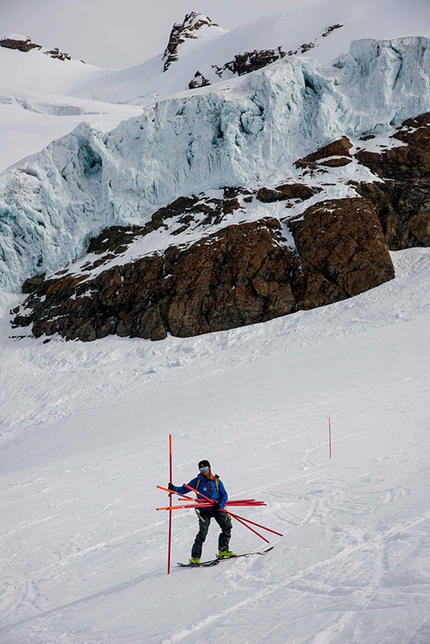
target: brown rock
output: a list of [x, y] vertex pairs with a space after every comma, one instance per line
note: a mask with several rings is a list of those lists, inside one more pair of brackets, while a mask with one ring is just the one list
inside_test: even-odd
[[[344, 136], [342, 138], [331, 143], [295, 162], [296, 167], [315, 167], [315, 165], [324, 160], [332, 157], [341, 157], [340, 165], [344, 165], [352, 160], [350, 150], [353, 147], [351, 142], [348, 137]], [[330, 161], [325, 161], [324, 164], [327, 165], [334, 164], [330, 158]]]
[[394, 270], [376, 210], [371, 202], [358, 198], [326, 201], [312, 206], [301, 216], [291, 220], [289, 226], [293, 234], [300, 256], [329, 281], [334, 283], [343, 290], [346, 296], [352, 296], [374, 287], [394, 277]]
[[[68, 274], [45, 280], [35, 280], [31, 294], [23, 306], [31, 309], [31, 314], [16, 311], [15, 326], [33, 323], [33, 335], [59, 333], [68, 339], [93, 340], [110, 334], [158, 340], [170, 333], [175, 336], [186, 337], [265, 321], [294, 311], [328, 304], [361, 292], [392, 278], [394, 274], [378, 218], [372, 205], [362, 198], [325, 202], [307, 209], [302, 217], [294, 218], [289, 224], [297, 245], [298, 253], [287, 246], [283, 237], [281, 222], [270, 218], [226, 227], [187, 247], [169, 247], [164, 254], [154, 254], [122, 266], [114, 266], [94, 276]], [[102, 233], [91, 245], [92, 250], [112, 248], [136, 234], [135, 228], [129, 231], [116, 227]], [[228, 190], [226, 194], [228, 207], [236, 207], [236, 190]], [[184, 209], [190, 206], [189, 201], [182, 201]], [[424, 225], [417, 222], [417, 230]]]
[[0, 46], [5, 48], [12, 49], [27, 53], [33, 49], [41, 49], [42, 47], [32, 42], [28, 36], [25, 40], [10, 38], [5, 37], [0, 40]]
[[258, 200], [264, 203], [269, 203], [291, 199], [297, 199], [304, 200], [308, 199], [321, 190], [321, 188], [312, 188], [305, 184], [299, 184], [284, 184], [279, 186], [274, 189], [263, 187], [258, 190], [256, 197]]
[[355, 156], [359, 162], [366, 166], [382, 180], [378, 187], [388, 196], [391, 211], [388, 226], [384, 221], [388, 209], [384, 207], [381, 219], [389, 248], [395, 250], [416, 246], [430, 246], [430, 240], [426, 232], [427, 214], [430, 210], [430, 112], [406, 121], [392, 137], [404, 142], [402, 146], [386, 150], [380, 153], [360, 151]]

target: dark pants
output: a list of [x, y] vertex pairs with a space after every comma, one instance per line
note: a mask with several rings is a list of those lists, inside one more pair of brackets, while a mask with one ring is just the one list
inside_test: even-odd
[[209, 513], [197, 512], [199, 519], [199, 531], [196, 536], [194, 543], [192, 547], [191, 556], [194, 558], [201, 558], [202, 547], [207, 535], [212, 517], [217, 522], [221, 529], [218, 541], [218, 549], [221, 551], [228, 550], [231, 534], [232, 524], [230, 516], [223, 512], [218, 510], [215, 514]]

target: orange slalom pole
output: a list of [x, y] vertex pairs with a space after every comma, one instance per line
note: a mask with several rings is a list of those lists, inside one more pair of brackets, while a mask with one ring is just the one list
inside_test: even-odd
[[[173, 494], [173, 492], [167, 488], [163, 487], [164, 486], [156, 485], [157, 488], [167, 492], [170, 494]], [[190, 501], [194, 499], [190, 499], [190, 497], [176, 493], [181, 498], [179, 499], [186, 501]]]
[[194, 504], [192, 505], [182, 505], [172, 506], [174, 505], [169, 506], [156, 508], [157, 511], [164, 510], [168, 510], [170, 511], [182, 509], [191, 509], [204, 508], [208, 508], [212, 507], [212, 505], [206, 504], [205, 505], [201, 504]]
[[[168, 539], [168, 553], [167, 570], [167, 574], [170, 574], [171, 568], [171, 553], [172, 531], [172, 510], [169, 510], [169, 516]], [[173, 466], [172, 465], [172, 434], [169, 434], [169, 481], [172, 485]], [[169, 497], [169, 505], [172, 506], [172, 499], [173, 495], [170, 490]]]

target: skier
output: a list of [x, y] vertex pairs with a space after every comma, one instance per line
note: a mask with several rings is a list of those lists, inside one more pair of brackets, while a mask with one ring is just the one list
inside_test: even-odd
[[[197, 477], [191, 480], [188, 485], [197, 491], [197, 497], [205, 501], [204, 497], [207, 497], [214, 501], [212, 508], [203, 508], [200, 510], [196, 510], [199, 520], [199, 529], [192, 547], [190, 562], [193, 565], [199, 565], [202, 551], [202, 547], [207, 535], [210, 523], [213, 517], [221, 529], [218, 541], [218, 558], [225, 558], [234, 556], [233, 552], [229, 550], [229, 545], [231, 534], [232, 524], [230, 516], [222, 511], [228, 499], [228, 495], [222, 482], [217, 475], [212, 475], [209, 460], [201, 460], [198, 464], [199, 473]], [[179, 487], [169, 483], [168, 489], [182, 495], [190, 492], [189, 488], [184, 485]]]

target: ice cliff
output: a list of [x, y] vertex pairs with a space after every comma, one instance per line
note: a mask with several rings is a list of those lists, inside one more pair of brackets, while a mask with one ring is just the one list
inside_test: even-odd
[[52, 143], [39, 154], [18, 164], [0, 177], [0, 285], [15, 291], [29, 275], [55, 269], [82, 254], [89, 236], [112, 224], [144, 223], [155, 209], [180, 196], [226, 186], [257, 186], [295, 176], [293, 162], [312, 150], [345, 134], [351, 138], [367, 134], [388, 132], [405, 119], [430, 110], [430, 41], [423, 36], [384, 41], [364, 40], [353, 42], [349, 51], [330, 66], [319, 66], [313, 60], [291, 57], [242, 78], [174, 97], [144, 109], [142, 116], [124, 122], [108, 135], [83, 124], [69, 135]]

